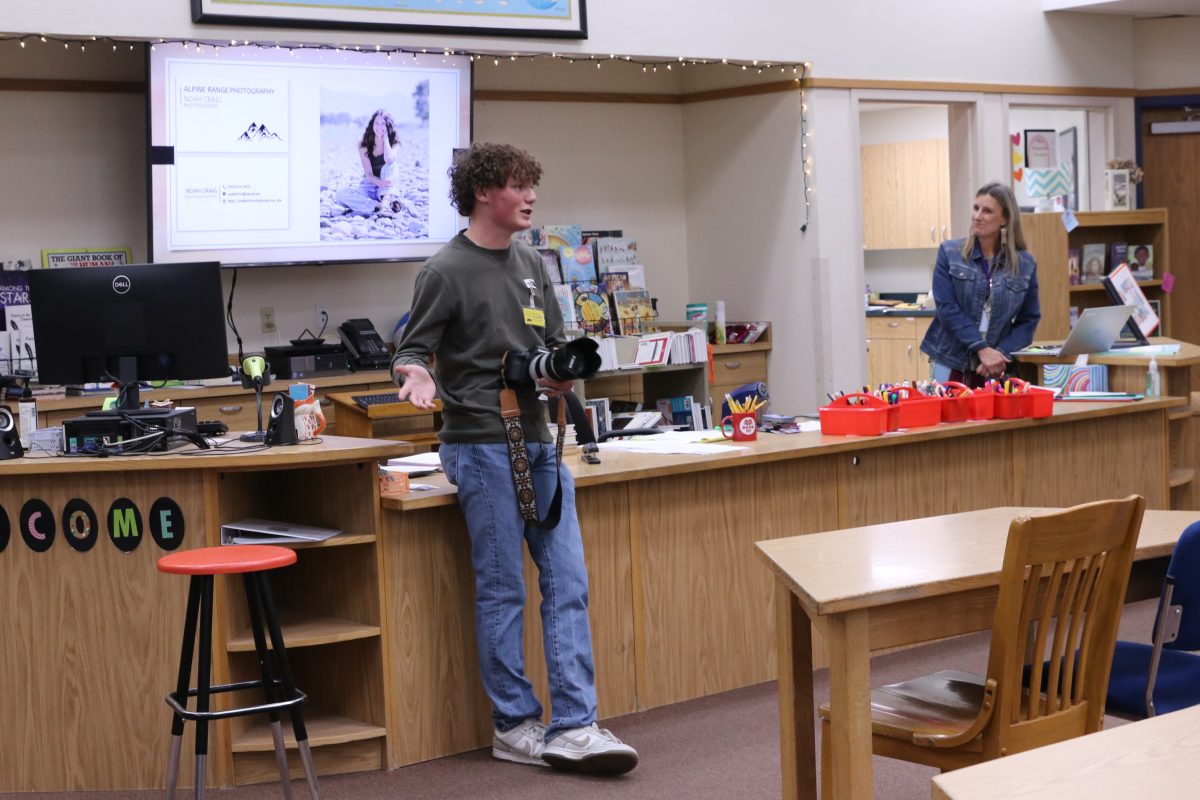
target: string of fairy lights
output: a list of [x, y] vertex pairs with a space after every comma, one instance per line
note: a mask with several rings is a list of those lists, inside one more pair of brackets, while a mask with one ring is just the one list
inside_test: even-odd
[[801, 232], [807, 232], [813, 198], [811, 141], [813, 133], [808, 123], [808, 106], [804, 82], [812, 68], [809, 62], [785, 62], [755, 59], [744, 60], [723, 58], [717, 59], [679, 56], [672, 58], [652, 58], [613, 54], [587, 54], [551, 52], [498, 52], [446, 47], [435, 48], [408, 46], [253, 41], [246, 39], [210, 40], [183, 38], [128, 39], [104, 36], [69, 38], [54, 35], [30, 34], [0, 35], [0, 43], [16, 42], [22, 50], [34, 47], [60, 47], [67, 52], [74, 48], [83, 54], [90, 48], [120, 53], [137, 53], [139, 45], [154, 51], [158, 45], [171, 44], [219, 56], [223, 50], [248, 47], [292, 53], [301, 50], [336, 52], [378, 53], [391, 60], [397, 57], [410, 57], [417, 60], [424, 56], [466, 57], [472, 62], [499, 68], [506, 62], [549, 60], [591, 66], [600, 71], [606, 65], [620, 64], [640, 68], [643, 73], [672, 72], [690, 67], [721, 66], [765, 76], [775, 72], [798, 85], [800, 107], [800, 136], [803, 194], [805, 205], [804, 220], [800, 227]]

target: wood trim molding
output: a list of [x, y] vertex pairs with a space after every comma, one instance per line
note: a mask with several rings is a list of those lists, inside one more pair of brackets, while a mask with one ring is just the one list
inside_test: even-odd
[[679, 104], [684, 102], [682, 95], [659, 93], [606, 92], [539, 91], [517, 90], [476, 90], [473, 94], [473, 101], [558, 102], [657, 104]]
[[829, 78], [807, 78], [804, 83], [806, 88], [863, 89], [906, 90], [948, 92], [974, 92], [996, 94], [1022, 94], [1113, 97], [1134, 97], [1139, 95], [1138, 90], [1130, 88], [1100, 87], [1043, 86], [933, 81], [909, 81]]
[[[977, 92], [981, 93], [1103, 97], [1156, 97], [1200, 94], [1200, 87], [1187, 87], [1143, 90], [1113, 87], [1034, 86], [1028, 85], [927, 81], [908, 81], [809, 77], [804, 79], [789, 79], [767, 83], [680, 94], [658, 93], [501, 90], [476, 90], [474, 101], [666, 104], [685, 104], [806, 89], [868, 89], [946, 92]], [[146, 81], [100, 81], [73, 79], [42, 79], [0, 78], [0, 91], [108, 93], [138, 94], [147, 92]]]
[[0, 91], [56, 92], [146, 94], [148, 84], [144, 81], [107, 81], [85, 80], [0, 78]]

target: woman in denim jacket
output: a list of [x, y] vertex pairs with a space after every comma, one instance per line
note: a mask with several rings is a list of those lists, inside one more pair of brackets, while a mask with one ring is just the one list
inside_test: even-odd
[[964, 239], [946, 241], [940, 246], [932, 281], [937, 313], [920, 347], [932, 360], [936, 380], [957, 380], [973, 387], [1004, 374], [1013, 352], [1029, 345], [1040, 317], [1036, 263], [1026, 248], [1017, 204], [1011, 189], [995, 181], [980, 188], [974, 200], [970, 234]]

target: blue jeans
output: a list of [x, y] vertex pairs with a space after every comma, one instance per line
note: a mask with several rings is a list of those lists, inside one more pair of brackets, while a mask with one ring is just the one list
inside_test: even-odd
[[[458, 499], [466, 520], [476, 581], [475, 621], [479, 663], [483, 684], [493, 706], [493, 720], [498, 728], [506, 731], [528, 718], [540, 718], [543, 710], [523, 667], [523, 616], [525, 600], [522, 541], [526, 543], [539, 572], [543, 642], [548, 674], [552, 714], [547, 739], [563, 730], [588, 725], [596, 718], [595, 678], [588, 615], [588, 588], [582, 541], [576, 514], [573, 477], [564, 465], [560, 470], [563, 494], [560, 524], [546, 531], [525, 524], [518, 507], [506, 444], [443, 444], [438, 452], [447, 478], [458, 488]], [[539, 514], [543, 518], [556, 488], [554, 444], [527, 443]]]

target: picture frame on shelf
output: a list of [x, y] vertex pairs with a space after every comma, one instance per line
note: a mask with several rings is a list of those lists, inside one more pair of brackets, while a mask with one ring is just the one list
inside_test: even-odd
[[1059, 165], [1057, 131], [1050, 129], [1026, 129], [1024, 133], [1025, 147], [1025, 168], [1030, 170], [1047, 169], [1053, 169]]
[[1105, 170], [1105, 209], [1112, 211], [1126, 211], [1133, 210], [1133, 189], [1130, 170], [1126, 169]]
[[407, 0], [389, 5], [370, 0], [191, 0], [193, 23], [222, 25], [282, 26], [292, 28], [347, 29], [449, 34], [581, 39], [587, 39], [586, 0], [527, 0], [518, 5], [507, 0], [476, 0], [472, 4], [444, 3], [439, 0]]

